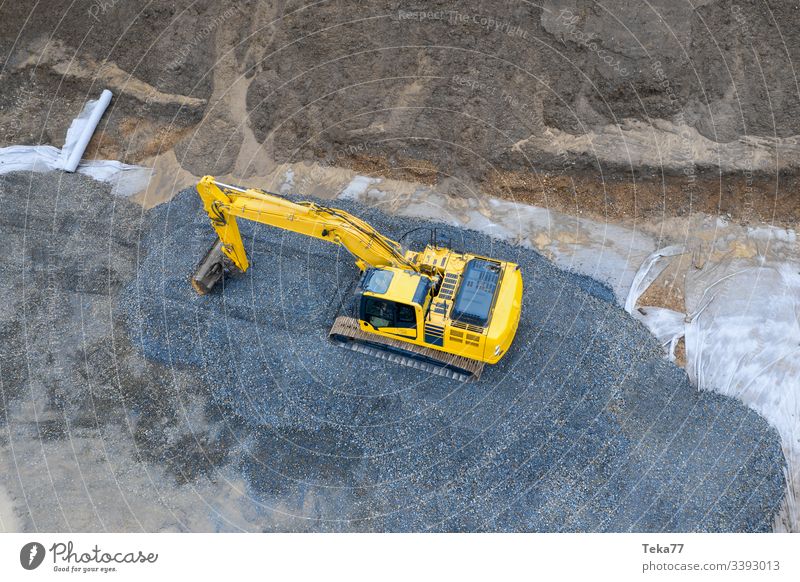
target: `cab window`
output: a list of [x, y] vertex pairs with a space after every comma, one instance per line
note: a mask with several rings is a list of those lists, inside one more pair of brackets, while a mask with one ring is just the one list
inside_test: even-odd
[[398, 303], [396, 306], [396, 323], [395, 327], [403, 327], [407, 328], [416, 326], [416, 314], [414, 309], [412, 306]]
[[363, 319], [376, 328], [387, 327], [416, 328], [416, 314], [415, 310], [412, 306], [369, 296], [363, 297], [362, 309]]
[[366, 297], [364, 305], [365, 320], [374, 327], [378, 328], [391, 326], [394, 316], [391, 302], [371, 297]]

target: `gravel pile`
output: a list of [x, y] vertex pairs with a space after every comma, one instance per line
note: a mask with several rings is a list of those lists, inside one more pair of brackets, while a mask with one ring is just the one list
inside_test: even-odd
[[[612, 303], [609, 290], [591, 280], [560, 271], [534, 253], [450, 228], [454, 246], [520, 262], [526, 281], [524, 316], [514, 348], [501, 364], [487, 369], [479, 383], [460, 384], [335, 347], [326, 342], [327, 330], [358, 275], [349, 255], [336, 247], [264, 227], [241, 223], [254, 268], [209, 297], [196, 297], [186, 279], [214, 237], [193, 190], [149, 212], [111, 195], [108, 186], [79, 175], [17, 173], [0, 176], [2, 268], [0, 283], [0, 478], [24, 531], [253, 530], [519, 530], [530, 531], [661, 530], [766, 530], [782, 495], [782, 457], [777, 436], [760, 417], [732, 399], [693, 390], [680, 370], [665, 362], [649, 334]], [[340, 205], [360, 215], [394, 238], [424, 223], [388, 217], [344, 201]], [[428, 235], [419, 231], [406, 239], [420, 245]]]
[[[19, 172], [0, 176], [0, 239], [5, 250], [0, 259], [3, 275], [0, 279], [0, 487], [5, 489], [16, 514], [17, 527], [25, 531], [141, 531], [210, 530], [220, 518], [197, 504], [198, 492], [204, 490], [209, 504], [228, 504], [229, 492], [212, 484], [236, 443], [220, 422], [204, 412], [211, 393], [192, 371], [172, 368], [145, 359], [128, 341], [126, 328], [118, 310], [120, 290], [135, 277], [143, 212], [141, 207], [111, 195], [110, 186], [76, 174]], [[246, 523], [234, 529], [262, 529], [259, 523]]]
[[[138, 270], [119, 300], [132, 342], [148, 360], [195, 376], [199, 386], [207, 386], [211, 409], [239, 446], [236, 460], [254, 499], [283, 516], [278, 525], [263, 524], [264, 529], [354, 530], [693, 531], [767, 530], [783, 494], [782, 455], [778, 438], [762, 418], [735, 400], [694, 390], [681, 370], [662, 359], [659, 347], [646, 330], [612, 303], [611, 291], [593, 280], [561, 271], [534, 252], [505, 244], [476, 233], [439, 227], [455, 247], [520, 263], [525, 281], [523, 316], [514, 347], [500, 364], [486, 369], [479, 383], [462, 384], [336, 347], [326, 341], [327, 330], [351, 292], [358, 273], [348, 253], [337, 247], [253, 223], [239, 221], [253, 267], [204, 298], [195, 295], [186, 279], [213, 240], [213, 232], [192, 189], [146, 214], [138, 258]], [[362, 217], [395, 240], [428, 222], [390, 217], [347, 200], [335, 204]], [[428, 234], [417, 230], [404, 238], [412, 247], [423, 244]]]

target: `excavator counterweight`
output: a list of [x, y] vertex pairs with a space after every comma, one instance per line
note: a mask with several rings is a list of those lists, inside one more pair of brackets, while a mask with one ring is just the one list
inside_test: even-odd
[[341, 245], [352, 254], [362, 274], [357, 288], [354, 315], [337, 317], [329, 334], [332, 341], [339, 345], [423, 370], [462, 380], [478, 378], [484, 365], [497, 363], [509, 350], [520, 319], [522, 295], [522, 279], [518, 264], [451, 250], [432, 243], [420, 251], [405, 249], [397, 242], [384, 236], [364, 221], [345, 211], [309, 202], [295, 202], [277, 194], [220, 183], [208, 175], [197, 184], [197, 190], [218, 237], [191, 277], [191, 284], [198, 293], [207, 294], [225, 273], [244, 272], [250, 267], [236, 219], [243, 218]]

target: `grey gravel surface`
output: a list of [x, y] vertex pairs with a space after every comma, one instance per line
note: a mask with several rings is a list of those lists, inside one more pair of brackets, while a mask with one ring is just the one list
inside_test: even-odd
[[[463, 384], [338, 348], [325, 341], [327, 330], [351, 292], [358, 273], [349, 254], [332, 245], [240, 220], [253, 265], [245, 275], [228, 279], [223, 289], [206, 297], [194, 296], [185, 279], [214, 237], [193, 189], [150, 213], [139, 272], [124, 301], [135, 341], [149, 358], [175, 365], [194, 366], [213, 391], [215, 402], [253, 428], [257, 435], [243, 465], [254, 492], [267, 498], [322, 499], [315, 527], [391, 530], [766, 530], [782, 490], [780, 442], [762, 419], [735, 400], [693, 390], [682, 371], [666, 361], [650, 334], [611, 302], [611, 291], [591, 279], [559, 270], [535, 252], [507, 245], [480, 234], [441, 227], [457, 248], [519, 262], [526, 283], [522, 322], [512, 351], [476, 383]], [[336, 201], [336, 205], [357, 214], [394, 239], [427, 223], [392, 217], [349, 201]], [[428, 233], [418, 231], [405, 238], [412, 247], [423, 244]]]
[[[108, 188], [82, 176], [19, 174], [0, 176], [3, 216], [2, 345], [1, 476], [25, 529], [181, 530], [536, 531], [766, 531], [783, 494], [783, 459], [777, 434], [759, 416], [733, 399], [694, 390], [682, 371], [665, 361], [649, 333], [612, 303], [609, 289], [587, 278], [560, 271], [537, 254], [474, 233], [449, 229], [454, 246], [521, 263], [526, 283], [523, 320], [513, 350], [476, 383], [462, 384], [341, 349], [326, 342], [327, 330], [358, 275], [350, 257], [336, 247], [261, 226], [241, 223], [253, 268], [207, 297], [196, 297], [186, 279], [214, 237], [192, 189], [149, 212], [110, 196]], [[388, 217], [350, 202], [336, 202], [396, 238], [423, 222]]]

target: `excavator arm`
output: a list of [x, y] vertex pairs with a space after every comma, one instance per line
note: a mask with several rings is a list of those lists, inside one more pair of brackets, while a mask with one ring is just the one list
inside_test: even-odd
[[344, 211], [325, 207], [312, 202], [294, 202], [279, 195], [255, 189], [247, 189], [220, 183], [210, 176], [204, 176], [196, 186], [207, 213], [218, 236], [218, 240], [203, 260], [192, 279], [195, 289], [203, 294], [209, 291], [220, 277], [227, 262], [242, 272], [248, 270], [249, 264], [236, 218], [242, 218], [331, 242], [342, 246], [354, 256], [356, 263], [362, 271], [369, 267], [395, 267], [417, 271], [417, 267], [411, 260], [407, 259], [400, 244], [384, 236], [364, 221]]

